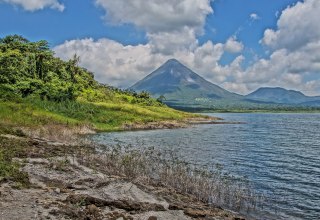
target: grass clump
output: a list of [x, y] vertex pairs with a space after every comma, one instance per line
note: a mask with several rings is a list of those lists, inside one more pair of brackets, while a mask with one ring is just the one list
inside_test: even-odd
[[[236, 179], [229, 175], [223, 174], [222, 170], [218, 168], [211, 170], [198, 166], [192, 165], [178, 159], [177, 155], [172, 151], [160, 151], [153, 148], [149, 148], [139, 149], [117, 145], [118, 146], [99, 146], [100, 149], [99, 154], [79, 154], [78, 157], [80, 162], [85, 165], [110, 175], [121, 176], [134, 182], [144, 185], [149, 185], [160, 186], [179, 194], [191, 196], [196, 201], [202, 202], [213, 207], [221, 207], [233, 210], [242, 213], [247, 213], [251, 210], [253, 210], [260, 204], [262, 197], [255, 193], [247, 181]], [[100, 164], [98, 168], [96, 164]]]
[[30, 185], [28, 175], [24, 172], [20, 171], [20, 163], [17, 162], [13, 160], [13, 158], [18, 157], [25, 153], [23, 148], [25, 144], [24, 144], [18, 140], [11, 140], [11, 139], [0, 136], [0, 182], [7, 181], [11, 181], [15, 183], [15, 187], [19, 188], [22, 187], [27, 187]]

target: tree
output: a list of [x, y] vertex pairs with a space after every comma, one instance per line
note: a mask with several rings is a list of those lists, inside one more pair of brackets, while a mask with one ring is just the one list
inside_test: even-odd
[[138, 98], [145, 99], [150, 99], [151, 97], [150, 93], [146, 91], [143, 91], [139, 93]]
[[45, 79], [46, 75], [46, 74], [48, 70], [45, 70], [45, 60], [50, 59], [53, 57], [53, 53], [54, 52], [50, 51], [48, 42], [44, 40], [42, 40], [35, 43], [34, 42], [34, 47], [31, 49], [35, 50], [36, 64], [36, 73], [39, 78], [43, 80]]
[[67, 66], [67, 70], [70, 71], [71, 78], [74, 83], [76, 82], [75, 76], [78, 74], [78, 65], [80, 61], [80, 57], [75, 54], [74, 54], [72, 59], [69, 60]]
[[164, 99], [165, 101], [166, 99], [164, 95], [160, 95], [157, 99], [158, 102], [163, 103]]

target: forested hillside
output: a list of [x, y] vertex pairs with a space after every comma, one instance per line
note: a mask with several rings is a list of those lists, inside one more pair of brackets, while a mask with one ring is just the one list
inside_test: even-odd
[[71, 60], [64, 61], [54, 56], [53, 50], [50, 50], [48, 42], [44, 40], [32, 42], [18, 35], [12, 35], [0, 39], [0, 119], [8, 123], [28, 126], [49, 123], [58, 123], [77, 124], [88, 123], [97, 129], [104, 130], [112, 130], [119, 129], [124, 123], [141, 123], [172, 119], [181, 119], [189, 115], [188, 114], [176, 111], [167, 107], [160, 102], [151, 98], [149, 94], [145, 92], [138, 93], [122, 90], [101, 84], [94, 79], [94, 74], [78, 65], [81, 58], [75, 54]]

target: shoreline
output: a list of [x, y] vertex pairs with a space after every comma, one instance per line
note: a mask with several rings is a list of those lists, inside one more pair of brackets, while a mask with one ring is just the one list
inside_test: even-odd
[[63, 139], [59, 141], [12, 134], [0, 135], [1, 141], [14, 143], [25, 147], [19, 157], [12, 158], [15, 162], [21, 164], [20, 170], [28, 175], [28, 186], [24, 187], [9, 179], [0, 179], [0, 219], [85, 219], [144, 219], [148, 220], [163, 219], [214, 219], [245, 220], [242, 216], [229, 210], [225, 210], [218, 206], [210, 206], [198, 200], [190, 194], [178, 192], [173, 188], [150, 180], [146, 181], [140, 178], [131, 178], [128, 172], [129, 167], [120, 172], [116, 171], [112, 173], [103, 166], [105, 159], [98, 155], [92, 145], [86, 145], [82, 146], [71, 143], [67, 144]]
[[122, 126], [121, 130], [119, 130], [119, 132], [124, 131], [130, 131], [149, 130], [166, 129], [170, 129], [187, 128], [194, 125], [215, 124], [245, 124], [245, 122], [228, 121], [224, 121], [224, 119], [220, 118], [215, 118], [213, 117], [209, 119], [207, 118], [194, 118], [181, 121], [174, 120], [172, 121], [161, 121], [157, 122], [141, 123], [136, 123], [126, 124]]

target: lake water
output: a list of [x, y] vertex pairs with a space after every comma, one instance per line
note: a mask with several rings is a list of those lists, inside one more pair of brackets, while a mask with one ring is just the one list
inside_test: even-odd
[[190, 162], [203, 165], [222, 164], [224, 170], [232, 175], [248, 178], [257, 192], [262, 192], [271, 198], [264, 210], [260, 212], [259, 219], [320, 219], [320, 114], [271, 114], [267, 113], [245, 114], [210, 114], [224, 119], [231, 122], [242, 122], [246, 124], [218, 124], [198, 125], [184, 129], [105, 133], [95, 135], [93, 140], [106, 144], [128, 144], [136, 146], [151, 146], [159, 148], [172, 148], [184, 159]]

